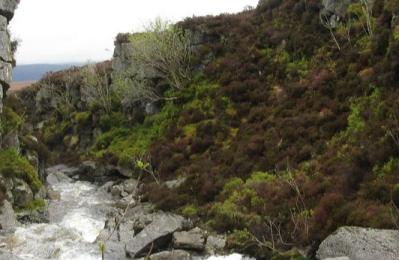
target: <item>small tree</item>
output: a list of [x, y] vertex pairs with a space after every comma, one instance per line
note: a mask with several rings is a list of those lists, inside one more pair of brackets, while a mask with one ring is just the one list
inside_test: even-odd
[[87, 103], [91, 107], [99, 107], [103, 109], [106, 113], [110, 113], [112, 109], [112, 101], [114, 94], [112, 87], [109, 83], [107, 74], [101, 75], [96, 69], [95, 65], [89, 65], [83, 69], [82, 74], [83, 80], [83, 84], [81, 88], [81, 93], [83, 98]]
[[174, 88], [181, 89], [185, 86], [186, 82], [190, 80], [191, 76], [191, 67], [190, 67], [192, 52], [191, 35], [178, 27], [160, 19], [156, 19], [155, 22], [149, 24], [144, 33], [135, 34], [131, 36], [130, 40], [133, 49], [132, 56], [137, 66], [143, 68], [144, 71], [154, 71], [159, 77], [163, 78]]

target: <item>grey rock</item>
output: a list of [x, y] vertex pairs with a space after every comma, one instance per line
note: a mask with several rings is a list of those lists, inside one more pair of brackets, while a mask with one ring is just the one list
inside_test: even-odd
[[134, 223], [131, 219], [127, 221], [120, 224], [119, 233], [119, 240], [122, 242], [126, 242], [133, 238], [135, 234], [134, 227]]
[[15, 187], [12, 191], [14, 199], [14, 205], [18, 207], [19, 206], [23, 207], [33, 200], [33, 193], [29, 185], [25, 182], [24, 181], [19, 179], [15, 179], [14, 182]]
[[4, 0], [0, 1], [0, 9], [1, 15], [6, 17], [8, 21], [12, 19], [13, 17], [14, 12], [18, 5], [19, 1], [17, 0]]
[[0, 230], [7, 230], [11, 229], [15, 227], [17, 223], [16, 216], [11, 204], [6, 200], [5, 200], [0, 208]]
[[61, 172], [56, 172], [58, 171], [53, 172], [49, 172], [47, 168], [47, 175], [48, 173], [46, 180], [47, 184], [52, 185], [54, 185], [62, 181], [67, 181], [70, 179], [66, 175]]
[[123, 191], [123, 186], [121, 185], [115, 185], [111, 187], [111, 192], [112, 196], [116, 197], [120, 197]]
[[155, 249], [163, 246], [169, 243], [172, 234], [177, 231], [181, 230], [184, 226], [185, 221], [183, 217], [175, 215], [169, 214], [158, 214], [154, 219], [152, 223], [147, 226], [138, 234], [133, 238], [126, 243], [126, 251], [129, 257], [137, 257], [148, 252], [153, 245]]
[[11, 44], [9, 32], [4, 28], [4, 27], [0, 29], [0, 57], [2, 61], [6, 61], [8, 63], [12, 63], [13, 57], [13, 55], [11, 49]]
[[173, 242], [174, 248], [181, 249], [185, 249], [201, 251], [204, 250], [205, 246], [205, 232], [199, 228], [195, 228], [189, 231], [175, 232], [173, 235]]
[[114, 182], [112, 181], [108, 181], [110, 182], [106, 182], [105, 184], [100, 187], [100, 189], [106, 191], [106, 192], [110, 192], [112, 187], [114, 186]]
[[18, 257], [11, 254], [7, 252], [0, 251], [0, 260], [20, 260], [22, 259]]
[[93, 161], [83, 161], [79, 167], [79, 173], [82, 174], [94, 174], [96, 172], [97, 166], [96, 168], [96, 163]]
[[186, 180], [186, 178], [182, 178], [175, 180], [167, 181], [164, 183], [167, 188], [172, 189], [179, 188]]
[[61, 198], [60, 192], [56, 191], [54, 191], [54, 190], [50, 188], [48, 191], [48, 198], [51, 200], [60, 200]]
[[352, 260], [365, 260], [384, 259], [388, 260], [399, 259], [399, 231], [395, 230], [384, 230], [356, 227], [341, 227], [334, 233], [325, 239], [321, 244], [317, 252], [318, 259], [334, 258], [341, 257], [347, 257]]
[[2, 146], [4, 149], [13, 148], [19, 151], [20, 147], [20, 144], [18, 134], [16, 131], [12, 131], [12, 132], [7, 134], [3, 136], [3, 142]]
[[165, 251], [154, 254], [149, 257], [150, 260], [191, 260], [192, 258], [189, 252], [188, 252], [181, 250], [175, 250], [171, 251]]
[[123, 191], [129, 194], [131, 194], [135, 193], [138, 186], [138, 181], [134, 179], [129, 179], [127, 180], [122, 183], [123, 189]]
[[206, 250], [209, 254], [213, 254], [221, 252], [225, 249], [226, 243], [226, 238], [223, 236], [215, 236], [211, 235], [207, 237], [206, 246]]

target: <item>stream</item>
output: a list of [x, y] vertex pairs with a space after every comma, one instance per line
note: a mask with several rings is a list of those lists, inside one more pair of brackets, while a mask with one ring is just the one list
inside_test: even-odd
[[[103, 188], [89, 182], [81, 181], [77, 181], [61, 173], [57, 173], [51, 180], [48, 185], [48, 189], [58, 194], [57, 199], [49, 200], [48, 211], [49, 223], [33, 224], [24, 225], [17, 227], [14, 233], [6, 235], [0, 236], [0, 250], [11, 254], [11, 258], [5, 258], [0, 255], [0, 259], [6, 259], [11, 260], [15, 259], [32, 260], [50, 259], [67, 260], [97, 260], [101, 259], [101, 254], [98, 243], [96, 241], [101, 232], [105, 227], [108, 213], [112, 212], [115, 202], [110, 193]], [[199, 257], [194, 259], [201, 259], [220, 260], [224, 259], [233, 260], [249, 259], [237, 254], [226, 256]]]

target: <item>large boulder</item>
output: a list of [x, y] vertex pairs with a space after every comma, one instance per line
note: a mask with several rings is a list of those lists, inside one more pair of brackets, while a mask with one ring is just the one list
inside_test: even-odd
[[192, 258], [189, 252], [188, 252], [181, 250], [175, 250], [171, 251], [165, 251], [157, 253], [152, 255], [145, 259], [154, 260], [191, 260]]
[[195, 228], [189, 231], [175, 232], [173, 235], [173, 242], [174, 248], [183, 249], [193, 250], [200, 251], [204, 250], [206, 237], [205, 236], [205, 232], [198, 228]]
[[356, 227], [341, 227], [334, 233], [325, 239], [321, 244], [317, 252], [317, 258], [322, 260], [330, 258], [347, 257], [352, 260], [364, 260], [387, 259], [399, 259], [399, 231], [395, 230], [384, 230]]
[[8, 230], [14, 228], [17, 223], [16, 216], [11, 204], [6, 200], [5, 200], [0, 208], [0, 230]]
[[170, 242], [172, 234], [177, 231], [182, 230], [185, 224], [185, 220], [183, 217], [171, 214], [160, 214], [154, 218], [153, 222], [144, 228], [141, 232], [131, 239], [126, 243], [126, 251], [129, 257], [136, 258], [142, 255], [148, 253], [152, 249], [154, 249], [162, 247]]

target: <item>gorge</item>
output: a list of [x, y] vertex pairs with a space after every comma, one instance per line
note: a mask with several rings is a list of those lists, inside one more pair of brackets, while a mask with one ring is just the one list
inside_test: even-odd
[[399, 4], [397, 0], [368, 1], [358, 0], [261, 0], [256, 8], [247, 8], [240, 13], [188, 18], [175, 24], [159, 19], [151, 22], [143, 33], [119, 33], [115, 39], [115, 48], [112, 60], [49, 73], [30, 87], [15, 93], [6, 93], [10, 83], [14, 47], [6, 28], [19, 1], [15, 0], [0, 0], [0, 83], [3, 90], [0, 138], [0, 259], [265, 259], [280, 260], [319, 259], [399, 259], [399, 105]]

